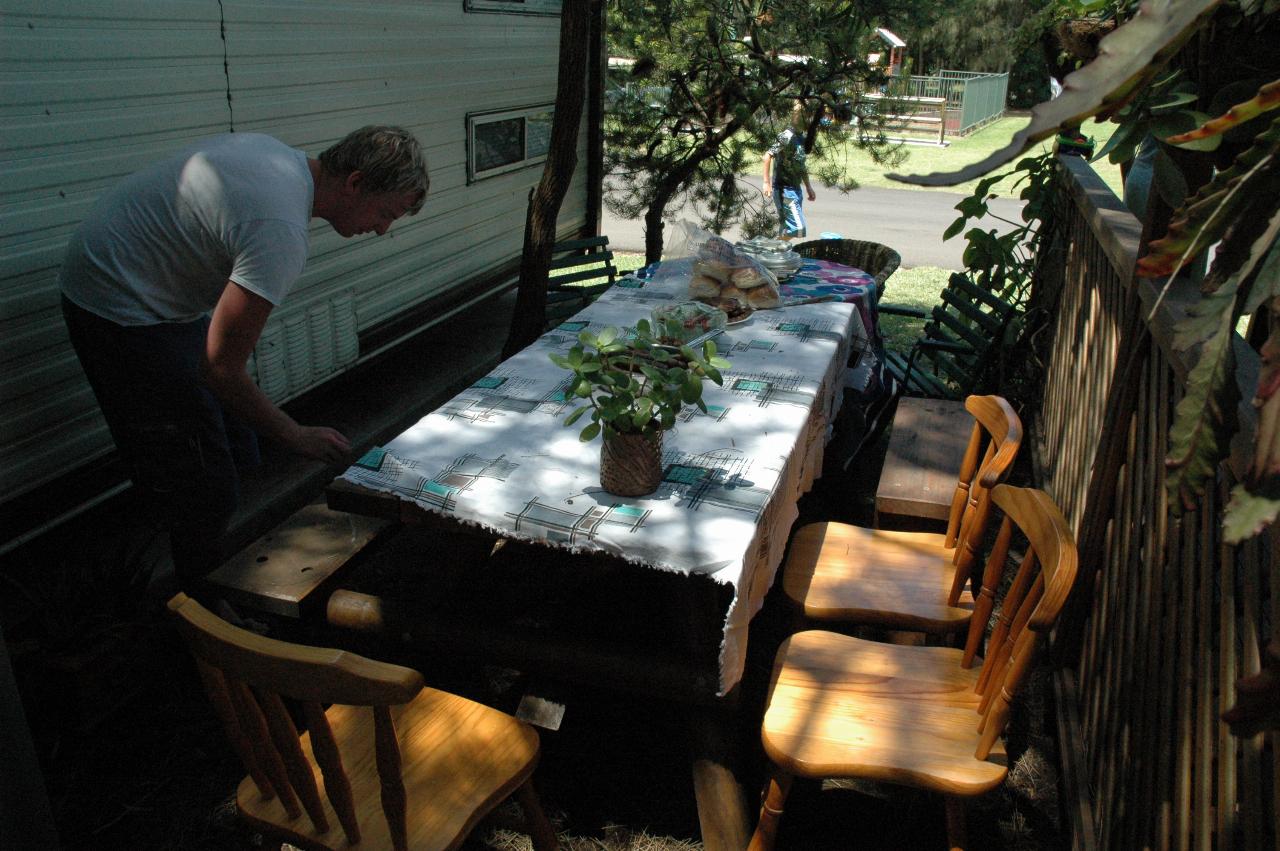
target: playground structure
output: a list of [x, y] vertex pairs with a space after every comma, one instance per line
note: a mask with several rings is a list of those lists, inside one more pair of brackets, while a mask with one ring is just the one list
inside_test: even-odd
[[[966, 135], [998, 119], [1003, 115], [1009, 80], [1009, 73], [995, 73], [943, 70], [931, 75], [905, 75], [906, 42], [888, 29], [878, 28], [875, 33], [885, 43], [887, 51], [868, 55], [868, 63], [885, 66], [889, 81], [880, 93], [870, 92], [862, 94], [862, 100], [887, 102], [881, 105], [889, 120], [888, 130], [906, 133], [936, 135], [936, 144], [944, 146], [947, 135]], [[908, 137], [907, 141], [922, 141]]]

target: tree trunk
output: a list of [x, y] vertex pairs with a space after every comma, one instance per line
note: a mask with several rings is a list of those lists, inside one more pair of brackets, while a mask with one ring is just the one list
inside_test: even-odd
[[538, 338], [545, 323], [548, 273], [559, 210], [576, 168], [578, 135], [586, 89], [586, 65], [591, 18], [599, 12], [601, 0], [562, 0], [558, 81], [549, 149], [540, 183], [531, 193], [527, 212], [515, 311], [502, 357], [506, 359]]

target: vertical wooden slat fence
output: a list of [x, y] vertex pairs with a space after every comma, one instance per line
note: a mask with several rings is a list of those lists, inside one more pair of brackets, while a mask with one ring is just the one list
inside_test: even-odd
[[1056, 304], [1034, 450], [1042, 484], [1061, 505], [1081, 544], [1081, 579], [1070, 610], [1053, 638], [1060, 667], [1056, 682], [1066, 804], [1076, 848], [1276, 848], [1280, 767], [1273, 733], [1245, 739], [1231, 736], [1218, 715], [1235, 702], [1235, 681], [1259, 669], [1259, 648], [1280, 635], [1270, 602], [1280, 576], [1277, 536], [1272, 531], [1237, 547], [1224, 542], [1219, 529], [1230, 489], [1246, 470], [1256, 419], [1248, 404], [1258, 367], [1258, 356], [1237, 338], [1241, 432], [1212, 489], [1188, 508], [1171, 504], [1164, 487], [1168, 429], [1195, 355], [1172, 348], [1172, 325], [1197, 296], [1194, 285], [1176, 285], [1160, 300], [1156, 284], [1132, 277], [1141, 227], [1082, 160], [1064, 157], [1067, 256]]

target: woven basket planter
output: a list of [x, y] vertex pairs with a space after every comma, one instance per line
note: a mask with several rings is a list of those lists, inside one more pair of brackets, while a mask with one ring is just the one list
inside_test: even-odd
[[625, 434], [620, 433], [604, 437], [601, 447], [600, 470], [600, 481], [603, 488], [610, 493], [621, 496], [643, 496], [656, 490], [662, 479], [662, 431], [647, 435]]

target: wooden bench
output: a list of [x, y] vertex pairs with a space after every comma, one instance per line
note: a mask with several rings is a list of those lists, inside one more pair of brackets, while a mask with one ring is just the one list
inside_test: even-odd
[[[607, 235], [561, 242], [554, 244], [548, 280], [547, 315], [549, 325], [553, 326], [589, 304], [615, 282], [618, 272], [613, 262], [613, 253], [609, 248]], [[588, 284], [582, 283], [604, 277], [604, 282]]]
[[968, 425], [971, 420], [961, 401], [904, 397], [899, 400], [892, 422], [889, 443], [876, 494], [876, 526], [880, 528], [934, 528], [945, 529], [961, 465], [970, 435]]
[[323, 602], [355, 555], [365, 548], [390, 521], [357, 516], [329, 509], [322, 498], [299, 510], [228, 560], [206, 577], [206, 583], [229, 602], [259, 611], [294, 618], [301, 618], [304, 613], [323, 606]]

